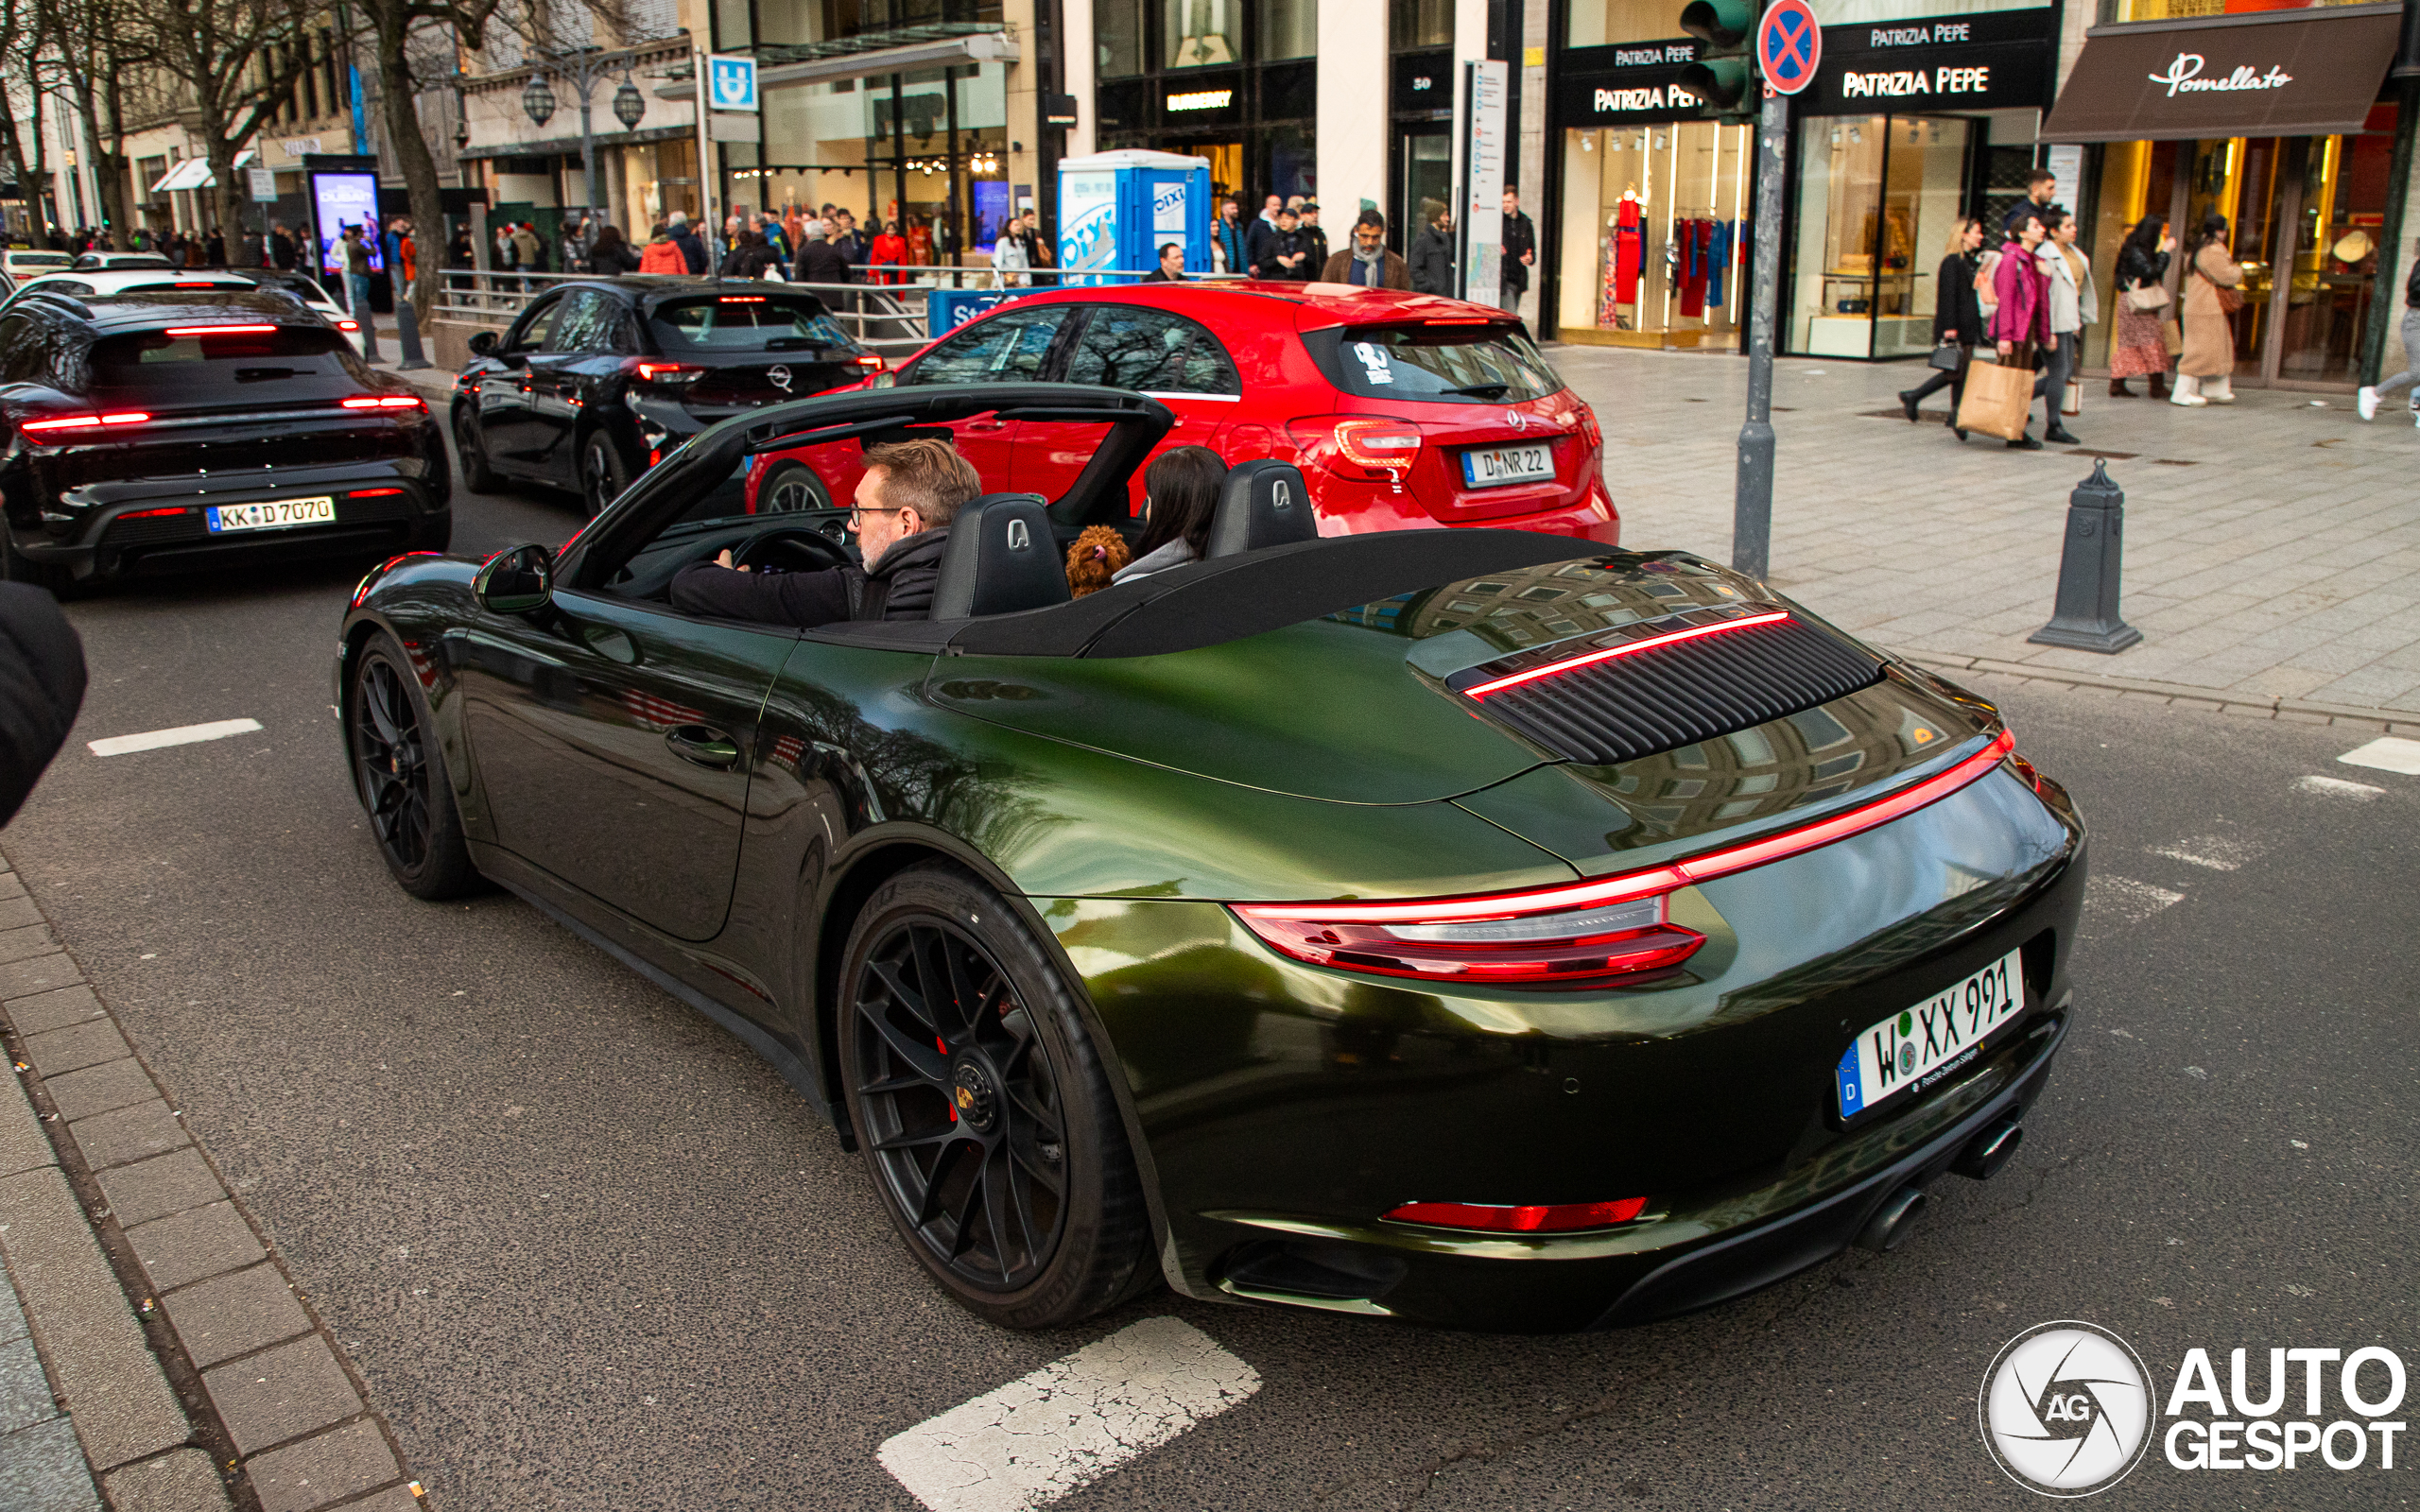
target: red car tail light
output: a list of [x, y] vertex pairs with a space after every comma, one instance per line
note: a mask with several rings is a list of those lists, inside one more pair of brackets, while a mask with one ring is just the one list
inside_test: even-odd
[[879, 372], [887, 370], [887, 361], [881, 354], [869, 352], [858, 355], [856, 360], [856, 366], [871, 372]]
[[1603, 438], [1600, 427], [1592, 407], [1583, 402], [1578, 405], [1576, 414], [1582, 435], [1588, 446], [1593, 449], [1601, 450]]
[[120, 412], [120, 413], [74, 416], [25, 421], [20, 428], [29, 432], [44, 432], [138, 424], [148, 421], [151, 417], [147, 412]]
[[724, 303], [748, 303], [766, 302], [766, 296], [720, 296], [717, 302]]
[[394, 496], [402, 495], [405, 491], [402, 488], [378, 488], [374, 489], [350, 490], [349, 497], [361, 498]]
[[338, 329], [349, 333], [357, 333], [360, 328], [358, 322], [351, 319], [340, 319], [336, 322]]
[[1356, 480], [1388, 480], [1400, 484], [1412, 469], [1423, 444], [1423, 435], [1415, 421], [1384, 419], [1323, 417], [1288, 421], [1288, 429], [1305, 463], [1315, 463], [1336, 475]]
[[172, 337], [226, 335], [251, 335], [273, 334], [279, 329], [276, 325], [264, 323], [209, 325], [167, 328], [164, 334]]
[[425, 410], [424, 402], [415, 396], [385, 395], [349, 398], [341, 401], [341, 407], [355, 410], [399, 410], [404, 409]]
[[687, 384], [697, 382], [706, 371], [705, 368], [673, 362], [644, 358], [632, 358], [625, 360], [624, 369], [642, 382], [671, 384]]
[[1492, 1232], [1531, 1233], [1566, 1231], [1612, 1227], [1634, 1221], [1644, 1212], [1649, 1199], [1642, 1196], [1598, 1202], [1548, 1205], [1498, 1206], [1437, 1202], [1409, 1203], [1382, 1215], [1388, 1221]]
[[1851, 837], [1947, 798], [1999, 766], [2014, 751], [2014, 736], [2004, 728], [1984, 747], [1940, 773], [1860, 806], [1797, 828], [1642, 870], [1522, 891], [1390, 902], [1334, 902], [1229, 905], [1247, 929], [1273, 950], [1293, 959], [1346, 971], [1469, 985], [1559, 986], [1601, 982], [1678, 966], [1703, 944], [1703, 936], [1668, 921], [1665, 898], [1682, 887], [1777, 861]]
[[190, 507], [165, 507], [127, 512], [116, 517], [118, 521], [125, 521], [182, 515], [189, 512]]

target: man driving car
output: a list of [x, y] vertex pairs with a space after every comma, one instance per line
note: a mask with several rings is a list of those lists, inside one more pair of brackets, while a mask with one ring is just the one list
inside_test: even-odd
[[928, 614], [951, 521], [958, 509], [983, 492], [979, 473], [943, 438], [918, 438], [866, 447], [866, 472], [856, 491], [847, 525], [857, 537], [864, 564], [804, 572], [757, 573], [735, 565], [731, 550], [683, 570], [671, 583], [671, 605], [684, 613], [812, 627], [841, 621], [916, 620]]

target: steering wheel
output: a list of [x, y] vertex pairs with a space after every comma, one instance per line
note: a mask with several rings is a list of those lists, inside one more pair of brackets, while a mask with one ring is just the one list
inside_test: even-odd
[[848, 565], [853, 561], [840, 543], [810, 528], [786, 527], [757, 535], [734, 553], [734, 565], [753, 568], [776, 568], [791, 571], [812, 571]]

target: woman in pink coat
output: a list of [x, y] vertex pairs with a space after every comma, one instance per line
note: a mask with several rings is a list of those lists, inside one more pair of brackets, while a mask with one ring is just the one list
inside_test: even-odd
[[[2046, 233], [2040, 218], [2029, 215], [2022, 223], [2015, 240], [2005, 245], [1995, 267], [1995, 286], [1999, 304], [1991, 318], [1989, 333], [2003, 362], [2020, 359], [2030, 369], [2039, 349], [2049, 344], [2048, 278], [2034, 255]], [[2012, 449], [2038, 450], [2043, 443], [2027, 434], [2006, 443]], [[2054, 424], [2060, 395], [2049, 396]]]

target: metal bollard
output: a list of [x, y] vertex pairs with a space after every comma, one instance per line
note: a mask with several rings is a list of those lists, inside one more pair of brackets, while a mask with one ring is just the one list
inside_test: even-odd
[[426, 369], [433, 366], [425, 357], [417, 325], [416, 312], [411, 301], [407, 298], [397, 301], [397, 340], [403, 356], [397, 367], [403, 370]]
[[2094, 474], [2072, 490], [2053, 617], [2028, 640], [2032, 643], [2113, 654], [2142, 642], [2142, 633], [2123, 622], [2119, 614], [2123, 511], [2123, 493], [2106, 473], [2105, 460], [2096, 458]]

